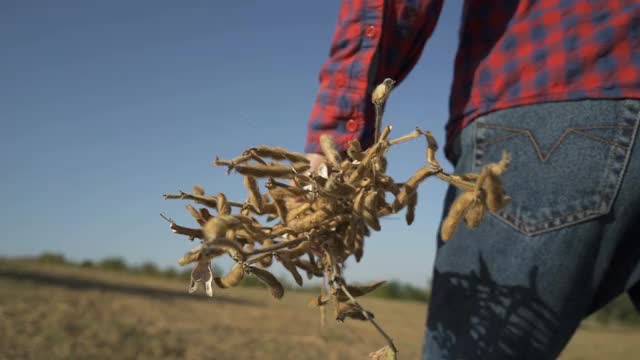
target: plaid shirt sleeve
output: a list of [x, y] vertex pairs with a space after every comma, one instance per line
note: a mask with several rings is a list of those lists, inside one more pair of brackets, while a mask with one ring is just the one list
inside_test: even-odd
[[392, 78], [399, 84], [411, 70], [419, 58], [426, 41], [434, 31], [444, 0], [343, 0], [340, 8], [338, 20], [328, 58], [321, 68], [319, 76], [319, 88], [309, 121], [305, 149], [306, 153], [320, 153], [319, 137], [323, 134], [329, 134], [334, 137], [339, 150], [345, 150], [351, 140], [358, 139], [364, 149], [372, 144], [374, 132], [374, 110], [370, 100], [372, 88], [385, 78]]

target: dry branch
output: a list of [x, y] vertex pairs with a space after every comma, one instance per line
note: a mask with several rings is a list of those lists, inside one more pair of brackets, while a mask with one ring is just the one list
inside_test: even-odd
[[[182, 227], [163, 215], [173, 232], [191, 239], [201, 239], [201, 245], [180, 258], [179, 264], [196, 263], [190, 289], [196, 291], [198, 283], [204, 283], [207, 294], [212, 294], [211, 282], [224, 289], [237, 286], [246, 274], [254, 276], [268, 287], [272, 296], [278, 300], [285, 294], [281, 283], [267, 270], [275, 259], [288, 270], [298, 285], [304, 284], [299, 269], [309, 276], [323, 278], [322, 294], [312, 302], [324, 312], [324, 307], [332, 302], [337, 320], [356, 319], [369, 321], [387, 341], [388, 347], [380, 353], [390, 353], [395, 357], [397, 350], [391, 339], [374, 319], [355, 299], [381, 286], [382, 282], [361, 286], [348, 285], [343, 274], [344, 264], [351, 255], [359, 262], [364, 252], [364, 240], [374, 231], [381, 231], [380, 218], [406, 209], [406, 221], [409, 225], [414, 221], [418, 198], [418, 188], [429, 177], [439, 178], [464, 192], [454, 203], [442, 226], [441, 237], [445, 241], [451, 238], [459, 222], [471, 227], [479, 226], [487, 211], [498, 211], [509, 203], [510, 198], [505, 194], [500, 176], [509, 165], [509, 156], [505, 153], [501, 161], [484, 167], [479, 174], [446, 174], [436, 159], [437, 142], [430, 132], [417, 129], [406, 135], [388, 141], [392, 126], [381, 127], [382, 109], [395, 83], [388, 78], [375, 89], [371, 98], [376, 110], [375, 143], [364, 151], [357, 140], [351, 141], [345, 153], [339, 153], [333, 138], [326, 136], [319, 138], [327, 161], [317, 174], [308, 174], [309, 162], [303, 154], [276, 147], [258, 146], [250, 148], [232, 160], [215, 159], [214, 164], [243, 175], [243, 183], [247, 193], [246, 202], [230, 202], [223, 192], [215, 196], [207, 195], [201, 186], [195, 185], [192, 193], [166, 194], [165, 199], [190, 200], [216, 211], [216, 217], [205, 208], [186, 207], [199, 228]], [[426, 166], [419, 168], [413, 176], [403, 182], [397, 182], [386, 173], [387, 163], [385, 155], [391, 147], [423, 136], [426, 140]], [[209, 276], [212, 259], [226, 254], [236, 262], [224, 277]], [[257, 178], [265, 178], [264, 189], [258, 183]], [[393, 198], [392, 203], [386, 203], [386, 195]]]

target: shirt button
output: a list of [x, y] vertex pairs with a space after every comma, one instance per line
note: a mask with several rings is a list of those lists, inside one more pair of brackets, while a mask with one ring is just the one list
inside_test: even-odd
[[349, 119], [346, 124], [346, 129], [351, 132], [355, 132], [358, 130], [359, 126], [356, 120], [352, 119]]
[[365, 33], [368, 38], [373, 38], [377, 36], [378, 31], [376, 27], [372, 25], [371, 25], [367, 27]]

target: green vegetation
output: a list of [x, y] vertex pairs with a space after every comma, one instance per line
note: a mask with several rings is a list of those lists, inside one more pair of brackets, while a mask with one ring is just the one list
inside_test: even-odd
[[[163, 269], [159, 267], [153, 262], [145, 262], [139, 265], [128, 264], [122, 257], [107, 257], [98, 261], [86, 260], [75, 262], [66, 259], [63, 255], [51, 253], [44, 253], [30, 260], [50, 264], [56, 264], [86, 268], [93, 268], [112, 271], [124, 272], [134, 274], [140, 274], [148, 276], [178, 279], [190, 279], [191, 268], [179, 270], [170, 266]], [[215, 266], [214, 271], [221, 272]]]
[[117, 257], [109, 257], [102, 260], [98, 263], [98, 267], [106, 270], [125, 271], [130, 271], [130, 267], [129, 267], [124, 259]]
[[394, 280], [388, 282], [383, 286], [373, 292], [370, 296], [388, 299], [409, 300], [423, 302], [428, 302], [430, 294], [428, 290], [415, 287], [409, 284], [399, 282], [399, 281]]
[[[163, 269], [151, 262], [145, 262], [139, 265], [128, 264], [122, 257], [108, 257], [98, 261], [85, 260], [77, 263], [66, 259], [64, 255], [46, 252], [33, 259], [38, 262], [88, 268], [95, 268], [112, 271], [117, 271], [148, 276], [188, 281], [190, 278], [191, 268], [177, 269], [169, 267]], [[640, 326], [640, 314], [625, 293], [591, 316], [592, 319], [601, 324], [619, 324]], [[371, 293], [368, 297], [399, 300], [429, 302], [429, 291], [393, 279]], [[319, 293], [319, 286], [307, 286], [300, 288], [286, 277], [278, 277], [285, 288], [305, 292]], [[240, 285], [246, 287], [260, 287], [264, 286], [255, 278], [247, 276]], [[215, 274], [224, 274], [223, 270], [214, 265], [213, 270]]]
[[53, 253], [46, 252], [37, 257], [38, 261], [43, 263], [52, 264], [67, 264], [69, 263], [64, 256], [64, 255]]
[[[63, 255], [52, 253], [44, 253], [33, 260], [40, 262], [88, 268], [96, 268], [104, 270], [125, 272], [135, 274], [157, 277], [186, 280], [190, 280], [191, 267], [180, 269], [169, 267], [162, 269], [152, 262], [145, 262], [139, 265], [128, 264], [122, 257], [107, 257], [99, 261], [85, 260], [77, 263], [66, 259]], [[412, 301], [427, 302], [429, 298], [429, 294], [427, 290], [418, 288], [411, 285], [394, 280], [388, 282], [377, 290], [368, 295], [369, 297], [391, 299], [395, 299]], [[319, 286], [307, 286], [300, 288], [288, 278], [281, 276], [278, 278], [285, 288], [299, 291], [319, 293], [320, 291]], [[246, 287], [264, 287], [256, 278], [247, 276], [242, 281], [241, 286]], [[223, 270], [214, 265], [213, 272], [219, 275], [225, 274]]]
[[640, 313], [634, 306], [629, 297], [625, 293], [608, 304], [593, 315], [593, 318], [598, 322], [605, 324], [617, 324], [640, 325]]

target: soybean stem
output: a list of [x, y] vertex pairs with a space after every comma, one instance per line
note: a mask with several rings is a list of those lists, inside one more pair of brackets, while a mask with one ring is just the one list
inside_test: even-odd
[[391, 338], [380, 326], [374, 319], [370, 317], [366, 310], [360, 305], [350, 293], [346, 287], [341, 279], [336, 279], [340, 287], [354, 305], [360, 310], [363, 315], [378, 331], [383, 337], [387, 340], [388, 344], [393, 351], [396, 355], [398, 351], [393, 342]]
[[471, 191], [475, 190], [475, 182], [467, 181], [446, 173], [442, 172], [436, 172], [435, 176], [444, 181], [464, 191]]
[[403, 142], [409, 141], [418, 137], [422, 134], [422, 130], [416, 129], [410, 133], [389, 141], [390, 145], [396, 145]]
[[259, 249], [254, 250], [246, 255], [251, 256], [265, 253], [269, 253], [281, 249], [286, 248], [297, 245], [310, 239], [305, 236], [292, 240], [288, 241], [284, 241], [270, 246], [266, 246]]
[[[213, 208], [216, 208], [217, 202], [217, 198], [212, 196], [200, 195], [180, 191], [180, 194], [164, 194], [163, 197], [168, 200], [171, 199], [181, 199], [192, 200], [203, 205]], [[230, 206], [241, 208], [245, 205], [242, 203], [229, 201], [226, 203]]]
[[378, 142], [380, 138], [380, 133], [382, 118], [382, 110], [383, 104], [381, 103], [374, 103], [375, 110], [376, 116], [375, 114], [376, 119], [375, 120], [375, 131], [374, 142]]
[[270, 253], [266, 253], [261, 255], [246, 261], [245, 263], [249, 264], [253, 264], [271, 255]]

